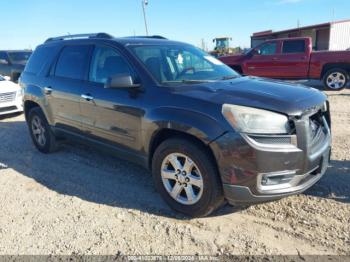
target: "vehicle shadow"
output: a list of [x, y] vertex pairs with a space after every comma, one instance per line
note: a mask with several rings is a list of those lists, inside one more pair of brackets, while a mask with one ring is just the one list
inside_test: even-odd
[[18, 113], [13, 113], [4, 115], [0, 115], [0, 122], [1, 120], [5, 120], [7, 119], [16, 117], [21, 115], [22, 114], [24, 113], [22, 112], [16, 112]]
[[[37, 151], [32, 144], [25, 122], [0, 122], [0, 137], [4, 143], [0, 148], [0, 172], [5, 169], [10, 168], [25, 176], [34, 180], [47, 188], [60, 194], [77, 197], [83, 200], [103, 205], [137, 210], [160, 216], [185, 220], [192, 219], [170, 209], [155, 189], [150, 172], [138, 166], [123, 160], [114, 157], [90, 147], [84, 145], [68, 143], [63, 144], [58, 152], [50, 154], [43, 154]], [[225, 214], [240, 211], [242, 207], [230, 208], [225, 207], [210, 216], [221, 216]]]
[[320, 181], [303, 194], [314, 196], [330, 199], [336, 200], [337, 201], [346, 203], [350, 203], [350, 161], [344, 160], [345, 161], [333, 160], [330, 163], [327, 171]]
[[[0, 148], [0, 172], [10, 168], [27, 177], [34, 180], [49, 189], [63, 195], [78, 197], [83, 200], [102, 205], [142, 211], [155, 215], [184, 220], [191, 219], [171, 210], [156, 191], [154, 187], [151, 175], [148, 171], [138, 166], [83, 145], [75, 144], [63, 144], [59, 152], [51, 154], [43, 154], [37, 151], [32, 144], [25, 121], [5, 122], [0, 122], [0, 137], [3, 142]], [[320, 197], [329, 198], [344, 202], [350, 202], [350, 161], [332, 161], [331, 166], [322, 180], [311, 189], [306, 192], [306, 194]], [[227, 205], [213, 213], [212, 217], [235, 213], [244, 210], [248, 206], [240, 206], [234, 207]]]

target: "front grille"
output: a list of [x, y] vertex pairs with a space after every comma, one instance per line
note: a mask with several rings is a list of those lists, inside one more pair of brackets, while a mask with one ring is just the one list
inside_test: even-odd
[[16, 92], [11, 92], [7, 93], [4, 93], [0, 94], [0, 103], [10, 102], [15, 101], [16, 96]]
[[249, 136], [257, 142], [263, 144], [292, 144], [292, 141], [291, 136], [256, 136], [251, 135]]

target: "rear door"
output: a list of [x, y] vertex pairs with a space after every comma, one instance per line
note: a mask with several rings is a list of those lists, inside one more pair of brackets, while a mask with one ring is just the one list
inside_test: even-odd
[[276, 77], [276, 70], [278, 66], [276, 62], [279, 50], [279, 41], [271, 41], [261, 45], [255, 49], [251, 53], [251, 57], [245, 61], [243, 66], [247, 75], [259, 76], [264, 77]]
[[309, 65], [310, 55], [308, 51], [309, 47], [307, 46], [307, 42], [303, 39], [296, 40], [285, 40], [282, 42], [281, 53], [277, 56], [276, 61], [277, 71], [281, 78], [293, 78], [306, 79], [308, 76]]
[[81, 96], [85, 91], [86, 81], [88, 77], [89, 59], [92, 48], [92, 45], [68, 45], [62, 49], [56, 63], [51, 70], [50, 75], [47, 79], [44, 89], [53, 118], [55, 125], [64, 129], [75, 132], [81, 132], [82, 124], [80, 106], [80, 100]]

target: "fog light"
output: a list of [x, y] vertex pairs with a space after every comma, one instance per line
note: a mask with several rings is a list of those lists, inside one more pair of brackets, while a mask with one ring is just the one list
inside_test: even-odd
[[264, 174], [262, 177], [261, 181], [261, 185], [266, 186], [276, 185], [289, 183], [293, 178], [295, 176], [295, 172], [291, 172], [287, 173], [283, 173], [285, 174], [277, 173]]

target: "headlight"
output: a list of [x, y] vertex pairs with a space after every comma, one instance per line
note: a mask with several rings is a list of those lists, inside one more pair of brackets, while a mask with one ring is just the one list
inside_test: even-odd
[[228, 104], [224, 104], [222, 108], [222, 112], [227, 121], [230, 123], [233, 128], [239, 132], [247, 133], [260, 134], [285, 134], [289, 132], [288, 118], [284, 115], [265, 110], [242, 106], [232, 105]]
[[16, 96], [19, 98], [23, 97], [23, 92], [24, 94], [23, 90], [24, 91], [21, 87], [21, 89], [17, 90]]

